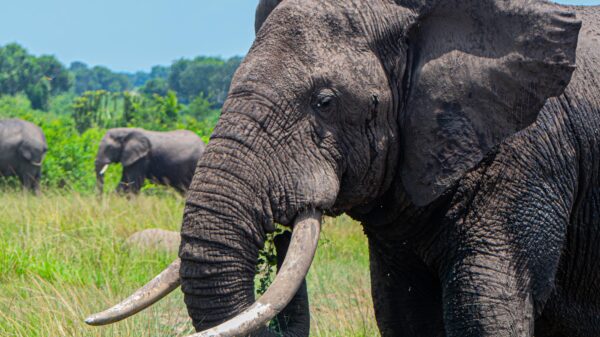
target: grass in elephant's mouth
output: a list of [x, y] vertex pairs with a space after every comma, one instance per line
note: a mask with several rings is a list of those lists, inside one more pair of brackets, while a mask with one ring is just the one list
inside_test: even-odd
[[[145, 253], [125, 249], [122, 244], [130, 234], [145, 228], [179, 229], [184, 200], [170, 196], [143, 196], [130, 200], [114, 196], [99, 201], [96, 197], [46, 192], [44, 196], [38, 198], [18, 193], [0, 193], [0, 336], [184, 336], [193, 331], [187, 316], [180, 291], [176, 291], [151, 309], [125, 321], [106, 327], [87, 327], [82, 318], [121, 299], [146, 282], [170, 263], [175, 256], [164, 253]], [[367, 245], [360, 226], [345, 217], [327, 220], [316, 258], [308, 278], [313, 322], [311, 336], [378, 336], [373, 316], [369, 286]]]

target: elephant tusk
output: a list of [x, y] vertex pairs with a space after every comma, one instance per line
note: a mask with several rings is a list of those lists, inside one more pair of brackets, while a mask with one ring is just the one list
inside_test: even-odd
[[181, 261], [177, 258], [173, 263], [151, 281], [132, 295], [120, 303], [105, 311], [88, 317], [85, 321], [88, 325], [96, 326], [109, 324], [120, 321], [137, 313], [147, 308], [167, 295], [177, 288], [180, 284], [179, 270]]
[[310, 267], [317, 248], [320, 231], [322, 214], [316, 210], [299, 215], [294, 226], [288, 253], [278, 274], [270, 287], [254, 304], [237, 316], [211, 329], [188, 336], [191, 337], [223, 337], [246, 336], [264, 326], [287, 306], [300, 287]]
[[31, 162], [31, 164], [37, 167], [41, 167], [42, 165], [42, 161], [38, 162]]
[[99, 173], [101, 176], [104, 175], [109, 167], [109, 166], [107, 163], [106, 166], [105, 164]]

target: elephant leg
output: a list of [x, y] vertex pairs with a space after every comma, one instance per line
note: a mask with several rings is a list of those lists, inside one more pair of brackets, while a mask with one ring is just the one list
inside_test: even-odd
[[454, 224], [447, 224], [451, 229], [446, 235], [449, 249], [444, 251], [444, 260], [440, 277], [443, 291], [444, 319], [448, 337], [533, 337], [535, 320], [551, 295], [555, 285], [556, 272], [560, 256], [560, 248], [565, 236], [553, 227], [560, 227], [560, 223], [551, 223], [552, 215], [548, 206], [543, 212], [521, 199], [522, 204], [504, 209], [497, 207], [498, 199], [495, 205], [477, 205], [477, 201], [469, 205], [468, 211]]
[[439, 280], [415, 254], [407, 249], [402, 243], [388, 244], [383, 243], [372, 236], [369, 237], [371, 278], [372, 282], [372, 294], [377, 322], [382, 336], [444, 337], [444, 327], [442, 317], [442, 311], [441, 292]]
[[119, 194], [126, 194], [130, 192], [130, 185], [128, 177], [127, 178], [124, 172], [122, 176], [122, 177], [116, 189], [116, 192]]
[[121, 180], [117, 188], [117, 192], [122, 193], [129, 193], [138, 194], [143, 186], [145, 178], [146, 178], [147, 164], [145, 160], [141, 160], [129, 166], [123, 168], [123, 172]]
[[41, 170], [37, 167], [35, 168], [23, 169], [18, 175], [21, 182], [23, 186], [23, 188], [37, 195], [41, 194], [40, 193], [39, 184], [41, 177]]
[[444, 220], [444, 247], [441, 255], [440, 278], [442, 283], [446, 332], [449, 337], [530, 337], [534, 335], [534, 323], [555, 290], [559, 263], [566, 239], [572, 196], [567, 193], [559, 178], [551, 179], [534, 175], [537, 171], [515, 170], [515, 161], [499, 161], [490, 167], [469, 173], [459, 185]]
[[477, 254], [466, 257], [452, 266], [452, 271], [443, 282], [444, 318], [446, 325], [446, 330], [449, 337], [529, 337], [533, 336], [534, 318], [535, 314], [532, 293], [521, 286], [529, 281], [523, 279], [523, 275], [513, 268], [513, 260], [486, 254]]

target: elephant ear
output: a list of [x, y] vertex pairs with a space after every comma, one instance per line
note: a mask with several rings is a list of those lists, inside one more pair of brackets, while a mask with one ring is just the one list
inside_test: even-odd
[[144, 136], [138, 133], [134, 133], [126, 138], [121, 156], [121, 162], [124, 167], [129, 166], [144, 158], [150, 154], [151, 147], [148, 139]]
[[26, 160], [30, 162], [33, 161], [34, 157], [33, 152], [25, 146], [20, 146], [18, 150], [21, 156]]
[[447, 0], [436, 2], [406, 0], [405, 7], [417, 12], [417, 18], [409, 30], [409, 70], [405, 82], [406, 102], [401, 119], [404, 140], [403, 159], [400, 168], [403, 183], [413, 202], [420, 206], [428, 204], [437, 198], [468, 170], [475, 166], [489, 150], [511, 135], [527, 127], [536, 119], [547, 98], [560, 95], [569, 82], [575, 67], [575, 56], [578, 34], [581, 24], [572, 13], [562, 11], [555, 5], [540, 1], [478, 0]]
[[270, 14], [283, 0], [260, 0], [256, 10], [255, 19], [255, 32], [258, 33], [258, 32]]

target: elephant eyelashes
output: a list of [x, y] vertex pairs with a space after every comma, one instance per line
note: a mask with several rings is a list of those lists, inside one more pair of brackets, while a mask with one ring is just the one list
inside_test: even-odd
[[334, 106], [335, 104], [336, 97], [335, 93], [331, 90], [327, 89], [328, 90], [324, 90], [317, 95], [314, 101], [314, 107], [317, 111], [322, 112], [327, 112], [331, 110]]
[[325, 109], [329, 107], [330, 106], [333, 99], [330, 97], [324, 97], [326, 98], [322, 98], [317, 104], [317, 107], [321, 109]]

